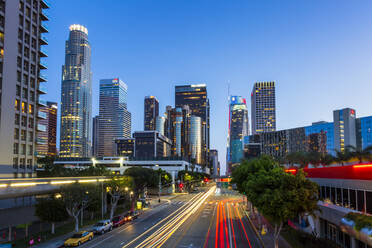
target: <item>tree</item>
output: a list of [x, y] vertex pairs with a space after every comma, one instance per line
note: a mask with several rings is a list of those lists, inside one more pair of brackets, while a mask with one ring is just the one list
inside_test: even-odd
[[354, 157], [358, 159], [359, 163], [362, 163], [364, 159], [368, 160], [369, 162], [372, 158], [372, 146], [369, 146], [363, 149], [359, 147], [351, 146], [353, 145], [348, 145], [347, 148], [350, 152], [350, 156]]
[[39, 217], [42, 221], [45, 221], [51, 223], [51, 233], [54, 234], [55, 232], [55, 222], [58, 222], [63, 221], [68, 219], [68, 214], [65, 208], [65, 206], [63, 200], [57, 198], [51, 197], [47, 197], [49, 198], [39, 198], [35, 206], [35, 215]]
[[133, 178], [134, 188], [134, 202], [140, 194], [144, 192], [145, 187], [152, 187], [154, 188], [158, 186], [158, 174], [153, 172], [155, 171], [154, 170], [146, 168], [138, 167], [132, 167], [125, 170], [124, 175], [129, 176]]
[[99, 192], [97, 185], [89, 184], [80, 184], [77, 183], [63, 186], [62, 185], [60, 193], [62, 197], [60, 198], [63, 200], [67, 213], [74, 219], [75, 223], [75, 231], [77, 232], [79, 229], [79, 216], [82, 212], [85, 209], [91, 204], [98, 201], [94, 200], [99, 197], [100, 190]]
[[113, 177], [107, 184], [107, 191], [110, 196], [111, 202], [110, 207], [110, 220], [112, 220], [115, 211], [118, 203], [121, 198], [125, 196], [129, 189], [133, 188], [133, 179], [129, 176], [121, 176], [119, 177]]
[[335, 161], [335, 158], [330, 154], [322, 154], [320, 158], [320, 163], [324, 166], [330, 165], [331, 163]]
[[345, 162], [349, 161], [352, 157], [353, 156], [351, 152], [349, 147], [345, 147], [343, 151], [340, 151], [335, 149], [336, 154], [335, 161], [339, 162], [343, 166]]
[[238, 190], [247, 196], [247, 198], [258, 210], [265, 217], [274, 225], [274, 243], [276, 248], [278, 247], [278, 239], [284, 222], [299, 215], [312, 214], [318, 209], [317, 205], [318, 197], [318, 190], [317, 185], [306, 178], [302, 170], [299, 170], [297, 174], [286, 173], [284, 169], [276, 164], [273, 160], [267, 157], [260, 158], [244, 162], [233, 172], [233, 182], [236, 183]]

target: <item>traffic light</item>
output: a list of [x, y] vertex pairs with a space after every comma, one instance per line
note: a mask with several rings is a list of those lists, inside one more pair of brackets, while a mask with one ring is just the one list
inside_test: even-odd
[[204, 180], [205, 184], [206, 183], [210, 180], [209, 179], [205, 177]]
[[180, 189], [183, 189], [184, 186], [183, 183], [180, 183], [179, 186]]

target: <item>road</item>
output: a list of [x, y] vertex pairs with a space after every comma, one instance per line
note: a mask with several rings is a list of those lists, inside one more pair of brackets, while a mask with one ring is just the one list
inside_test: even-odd
[[217, 189], [213, 186], [199, 192], [187, 195], [181, 195], [171, 201], [144, 213], [138, 219], [124, 225], [104, 235], [97, 236], [91, 241], [81, 246], [85, 248], [113, 247], [122, 248], [161, 247], [171, 247], [189, 248], [198, 247], [231, 248], [242, 247], [259, 248], [261, 246], [257, 239], [241, 209], [242, 203], [242, 197], [231, 191]]

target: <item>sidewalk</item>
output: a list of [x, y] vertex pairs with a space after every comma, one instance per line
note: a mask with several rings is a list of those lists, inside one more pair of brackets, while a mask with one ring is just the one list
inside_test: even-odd
[[[70, 232], [68, 233], [60, 236], [47, 241], [38, 245], [33, 246], [33, 247], [38, 248], [51, 248], [62, 247], [65, 240], [72, 236], [75, 232]], [[146, 211], [153, 209], [168, 202], [172, 199], [178, 196], [178, 194], [173, 194], [171, 195], [161, 196], [161, 200], [159, 204], [158, 199], [158, 197], [153, 197], [150, 201], [150, 206], [147, 208], [142, 209]], [[80, 228], [80, 230], [84, 230], [88, 229], [88, 230], [93, 226], [91, 225], [90, 225]]]
[[[266, 226], [267, 232], [265, 235], [262, 235], [259, 229], [259, 222], [258, 218], [255, 218], [245, 210], [244, 211], [250, 222], [254, 227], [256, 233], [264, 244], [264, 248], [274, 248], [274, 229], [271, 225], [263, 216], [259, 215], [261, 219], [261, 224]], [[279, 239], [279, 248], [291, 248], [291, 247], [285, 239], [280, 236]]]

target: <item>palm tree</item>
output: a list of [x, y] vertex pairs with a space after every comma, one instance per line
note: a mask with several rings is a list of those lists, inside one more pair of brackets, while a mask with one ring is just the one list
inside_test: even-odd
[[347, 148], [350, 152], [352, 156], [358, 159], [359, 163], [362, 163], [364, 159], [369, 160], [371, 160], [372, 158], [372, 146], [369, 146], [363, 149], [359, 147], [351, 146], [353, 145], [348, 145]]
[[330, 165], [330, 164], [336, 160], [335, 157], [334, 157], [330, 154], [322, 154], [320, 158], [320, 163], [324, 166]]
[[339, 162], [343, 166], [345, 162], [346, 162], [352, 158], [353, 156], [350, 150], [350, 148], [346, 147], [345, 148], [343, 151], [340, 151], [335, 149], [336, 154], [335, 161]]

